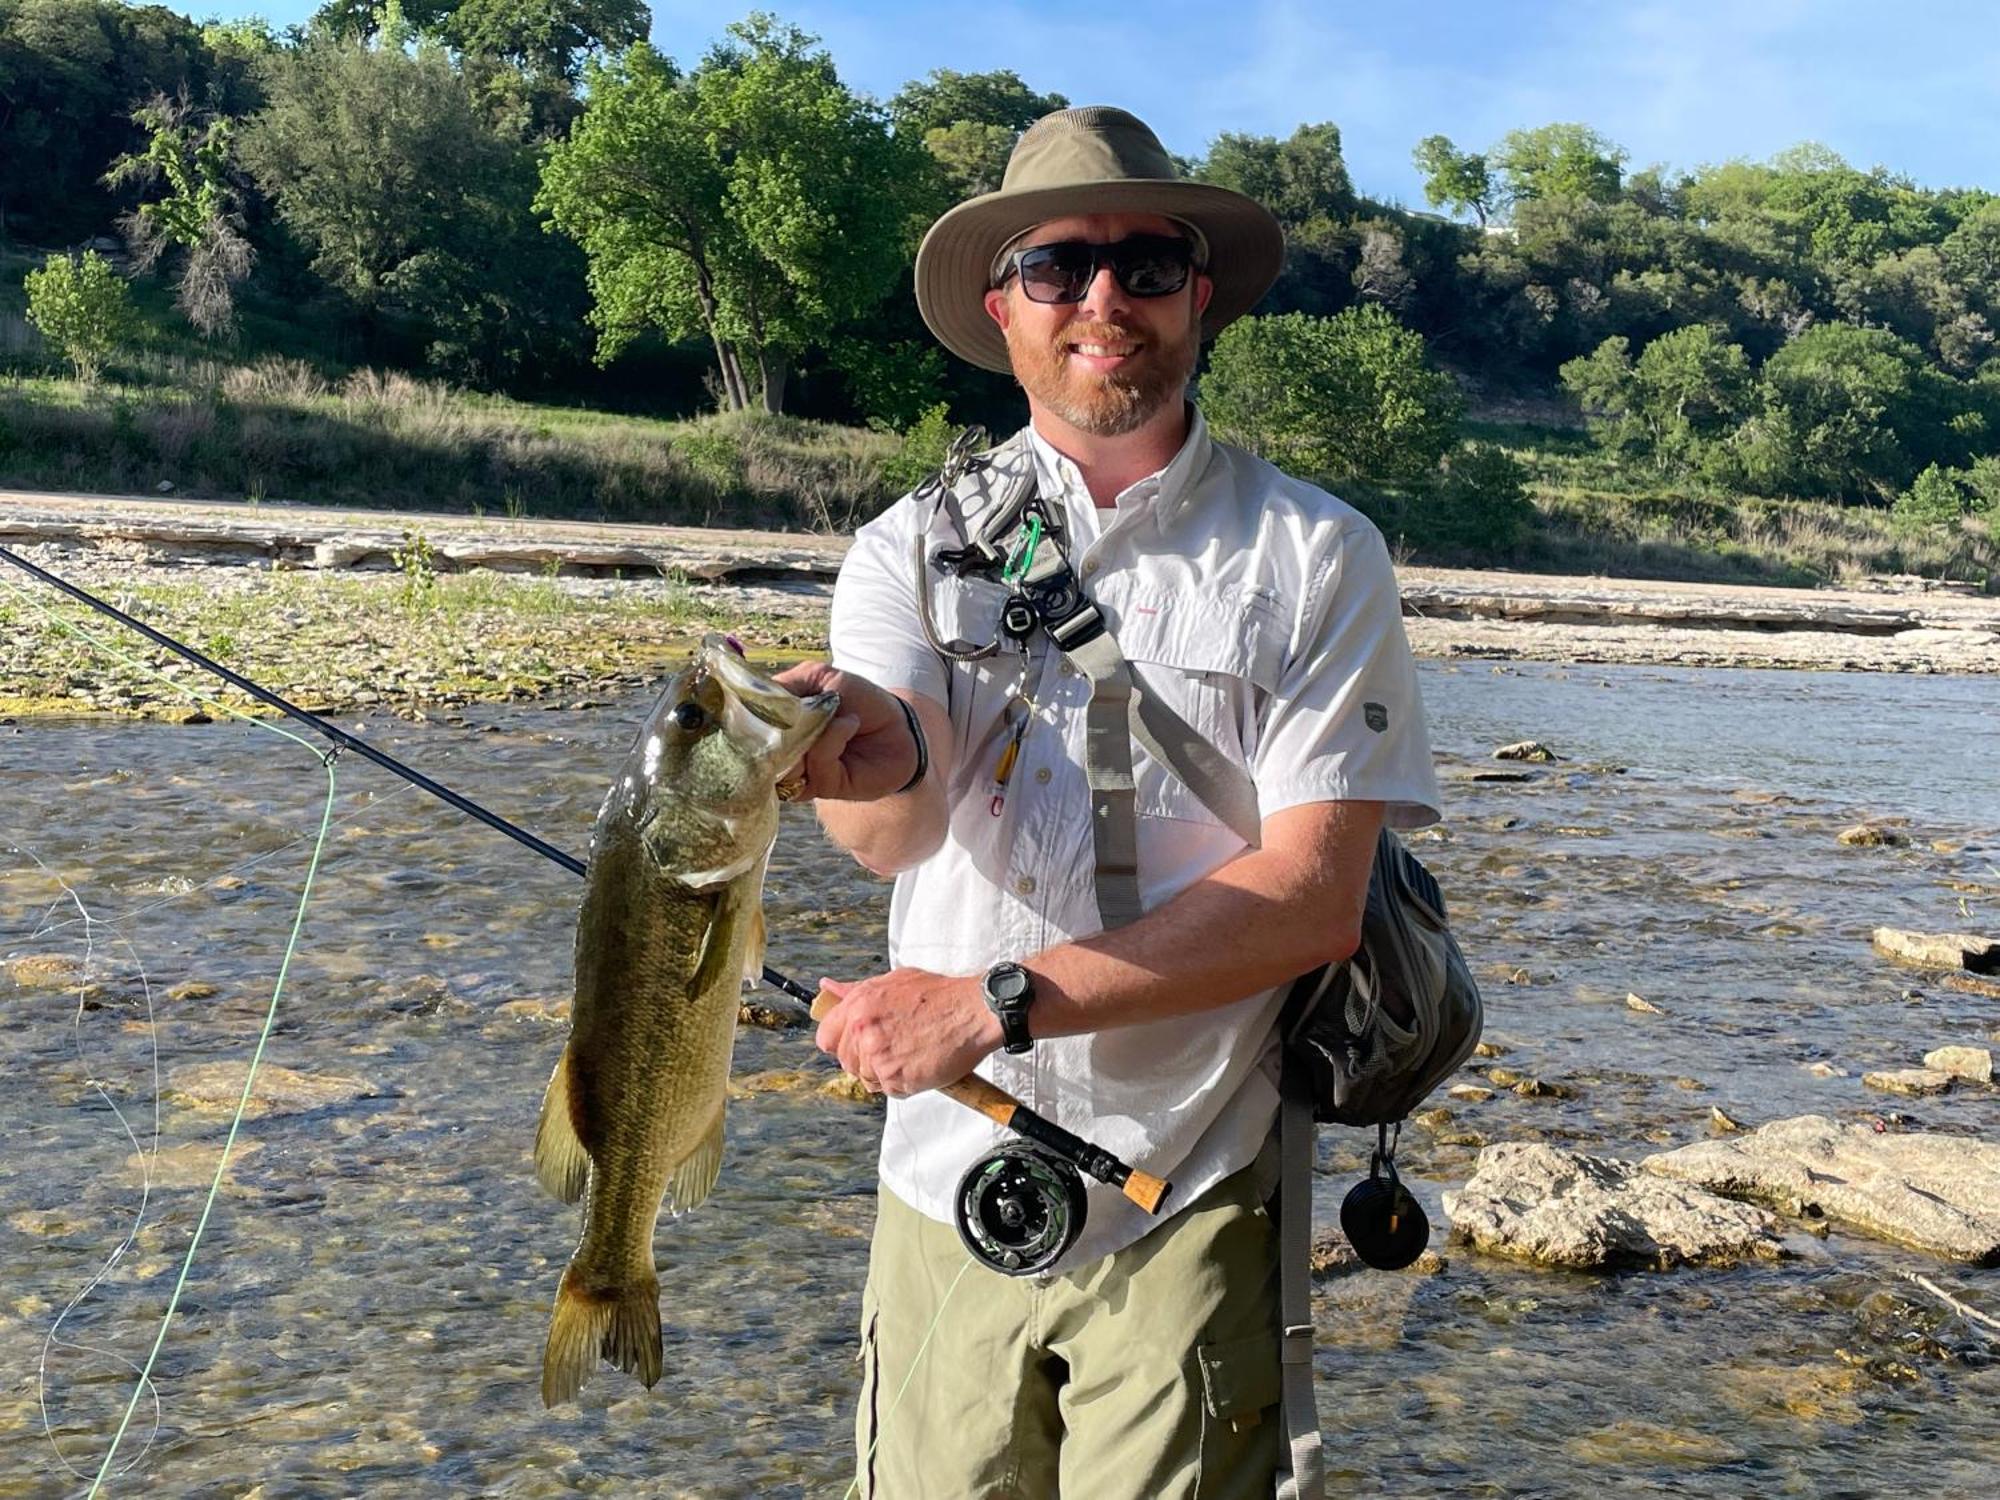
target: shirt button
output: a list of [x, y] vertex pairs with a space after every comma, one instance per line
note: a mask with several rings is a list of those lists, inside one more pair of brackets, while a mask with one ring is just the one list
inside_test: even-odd
[[1032, 876], [1022, 875], [1015, 881], [1015, 888], [1018, 894], [1025, 896], [1032, 895], [1035, 889], [1035, 882]]
[[1101, 564], [1100, 559], [1093, 557], [1085, 560], [1083, 570], [1086, 576], [1094, 575], [1099, 571]]
[[1038, 783], [1047, 784], [1052, 778], [1051, 768], [1046, 766], [1036, 769], [1035, 778]]
[[1061, 661], [1059, 668], [1059, 674], [1064, 677], [1069, 677], [1075, 675], [1076, 670], [1070, 661], [1066, 658]]

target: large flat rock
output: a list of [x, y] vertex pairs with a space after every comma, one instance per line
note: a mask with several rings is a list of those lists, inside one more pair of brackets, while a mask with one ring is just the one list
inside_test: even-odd
[[2000, 1266], [2000, 1144], [1928, 1132], [1882, 1132], [1867, 1124], [1844, 1125], [1822, 1116], [1804, 1116], [1773, 1122], [1742, 1136], [1697, 1143], [1649, 1158], [1642, 1164], [1650, 1173], [1736, 1197], [1754, 1199], [1806, 1217], [1822, 1218], [1858, 1231], [1955, 1260]]
[[1665, 1269], [1682, 1264], [1728, 1264], [1748, 1258], [1775, 1258], [1782, 1254], [1780, 1221], [1766, 1211], [1641, 1169], [1635, 1164], [1532, 1143], [1502, 1143], [1485, 1148], [1466, 1187], [1443, 1198], [1453, 1237], [1488, 1251], [1543, 1264], [1583, 1269], [1629, 1266]]

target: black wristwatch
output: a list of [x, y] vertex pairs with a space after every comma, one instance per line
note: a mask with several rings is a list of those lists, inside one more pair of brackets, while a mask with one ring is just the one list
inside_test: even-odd
[[1034, 1044], [1028, 1029], [1028, 1011], [1034, 997], [1032, 977], [1019, 963], [1001, 962], [989, 969], [981, 981], [986, 1004], [1001, 1021], [1005, 1052], [1017, 1054], [1029, 1051]]

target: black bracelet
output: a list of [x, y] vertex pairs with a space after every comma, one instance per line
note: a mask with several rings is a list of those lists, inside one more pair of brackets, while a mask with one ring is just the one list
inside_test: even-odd
[[909, 702], [899, 697], [895, 697], [905, 716], [915, 746], [917, 758], [916, 767], [908, 780], [894, 795], [900, 795], [915, 789], [924, 779], [930, 766], [926, 740], [916, 712]]

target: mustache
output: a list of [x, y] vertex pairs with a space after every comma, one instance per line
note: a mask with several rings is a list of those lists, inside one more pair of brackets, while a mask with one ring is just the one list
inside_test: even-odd
[[1083, 343], [1147, 343], [1146, 339], [1135, 330], [1109, 323], [1103, 324], [1069, 324], [1053, 340], [1060, 345]]

